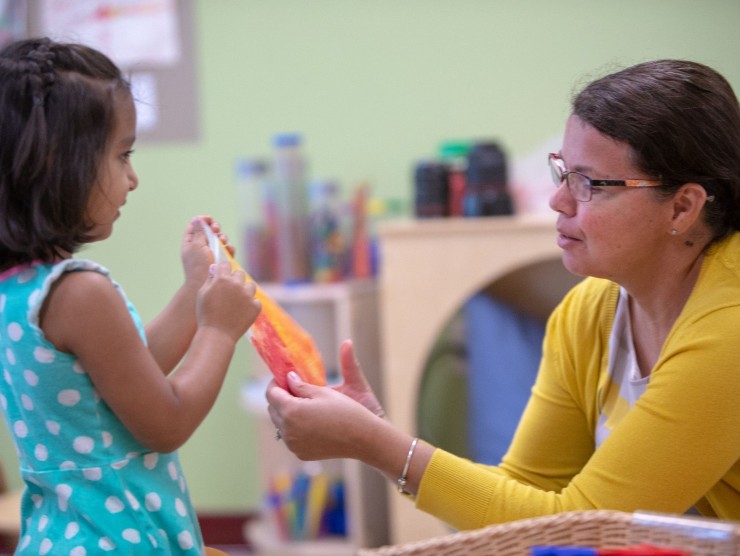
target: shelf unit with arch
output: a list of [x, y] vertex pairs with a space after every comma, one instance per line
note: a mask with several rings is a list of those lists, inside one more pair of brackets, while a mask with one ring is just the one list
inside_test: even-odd
[[[560, 261], [560, 250], [557, 246], [554, 216], [522, 216], [479, 217], [398, 221], [385, 223], [379, 230], [381, 261], [380, 285], [381, 353], [383, 396], [387, 414], [394, 424], [410, 434], [418, 434], [417, 411], [420, 387], [429, 353], [448, 320], [471, 295], [486, 289], [524, 312], [545, 317], [579, 279], [566, 271]], [[440, 521], [416, 509], [412, 501], [395, 493], [395, 485], [389, 484], [388, 508], [391, 543], [406, 543], [450, 533], [449, 527]]]

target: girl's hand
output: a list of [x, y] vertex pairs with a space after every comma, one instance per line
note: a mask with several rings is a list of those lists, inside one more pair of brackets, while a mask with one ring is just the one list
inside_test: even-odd
[[353, 458], [363, 460], [372, 450], [375, 426], [379, 419], [367, 410], [363, 405], [333, 388], [313, 385], [302, 381], [294, 371], [288, 374], [289, 392], [280, 387], [274, 380], [269, 383], [266, 393], [269, 414], [287, 446], [296, 456], [303, 460], [318, 460], [340, 458]]
[[196, 303], [196, 314], [198, 326], [209, 326], [224, 332], [236, 341], [245, 334], [247, 330], [256, 319], [261, 309], [261, 303], [255, 299], [256, 285], [253, 281], [246, 282], [246, 273], [240, 270], [232, 271], [229, 262], [223, 261], [215, 265], [210, 265], [212, 274], [205, 282], [199, 291]]
[[380, 417], [385, 417], [385, 412], [368, 382], [355, 355], [352, 340], [345, 340], [340, 347], [340, 364], [342, 369], [343, 383], [333, 387], [333, 389], [353, 399], [364, 406], [374, 414]]
[[223, 243], [230, 255], [234, 256], [235, 251], [234, 246], [228, 243], [228, 237], [221, 232], [220, 224], [207, 215], [199, 215], [192, 219], [186, 229], [181, 246], [181, 257], [185, 275], [185, 282], [195, 289], [200, 288], [208, 276], [208, 269], [213, 260], [213, 256], [208, 245], [207, 239], [202, 228], [202, 221], [209, 225]]

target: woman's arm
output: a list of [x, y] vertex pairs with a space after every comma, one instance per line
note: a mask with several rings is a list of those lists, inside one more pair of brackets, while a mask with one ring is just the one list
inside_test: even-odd
[[[740, 500], [735, 493], [740, 486], [740, 414], [734, 408], [740, 396], [737, 362], [740, 357], [738, 343], [719, 340], [738, 318], [713, 314], [685, 333], [685, 341], [668, 345], [653, 373], [650, 387], [596, 452], [593, 447], [600, 388], [608, 387], [598, 366], [604, 352], [595, 346], [609, 335], [605, 328], [599, 336], [597, 320], [565, 319], [567, 326], [581, 331], [575, 335], [568, 331], [569, 343], [551, 340], [533, 394], [509, 452], [499, 467], [485, 467], [421, 443], [413, 457], [409, 477], [409, 490], [417, 493], [417, 507], [461, 529], [567, 511], [597, 509], [642, 510], [682, 513], [707, 494], [725, 511], [724, 517], [740, 518]], [[267, 392], [271, 416], [290, 449], [303, 459], [346, 457], [361, 460], [396, 480], [403, 466], [411, 438], [370, 413], [364, 406], [332, 389], [290, 381], [291, 394], [274, 385]], [[589, 291], [582, 301], [590, 306], [595, 301]], [[596, 365], [586, 364], [591, 356]]]
[[[733, 407], [740, 395], [740, 381], [737, 369], [740, 347], [729, 338], [740, 319], [740, 309], [725, 302], [724, 310], [689, 315], [672, 332], [651, 375], [647, 391], [621, 421], [596, 452], [593, 446], [600, 401], [611, 385], [601, 366], [606, 364], [606, 345], [609, 329], [604, 327], [611, 319], [610, 305], [595, 287], [587, 286], [575, 297], [566, 298], [566, 310], [555, 315], [556, 321], [549, 323], [542, 366], [533, 393], [511, 447], [499, 468], [487, 469], [438, 450], [426, 469], [416, 506], [462, 529], [565, 511], [597, 509], [644, 510], [681, 514], [706, 496], [720, 516], [737, 520], [740, 516], [740, 435], [740, 415]], [[585, 308], [604, 307], [602, 314]]]

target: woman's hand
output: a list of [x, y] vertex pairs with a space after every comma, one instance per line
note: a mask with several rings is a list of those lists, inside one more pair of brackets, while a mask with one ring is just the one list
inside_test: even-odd
[[367, 380], [355, 355], [352, 340], [345, 340], [340, 347], [340, 364], [342, 369], [343, 383], [333, 387], [333, 389], [353, 399], [364, 406], [374, 414], [380, 417], [385, 417], [384, 411], [381, 405]]
[[269, 383], [266, 393], [269, 414], [287, 446], [296, 456], [303, 460], [318, 460], [340, 458], [352, 458], [364, 460], [372, 449], [372, 443], [377, 434], [372, 433], [378, 422], [384, 422], [369, 411], [360, 403], [331, 387], [313, 385], [302, 381], [294, 371], [288, 374], [289, 392], [280, 387], [274, 380]]
[[[332, 387], [314, 385], [302, 381], [295, 371], [288, 374], [288, 392], [272, 380], [268, 386], [266, 394], [269, 414], [279, 433], [279, 437], [298, 458], [306, 461], [341, 458], [356, 459], [377, 469], [393, 481], [397, 481], [404, 467], [412, 440], [410, 435], [399, 430], [382, 417], [382, 409], [354, 356], [352, 342], [348, 340], [340, 346], [340, 359], [345, 384]], [[407, 472], [405, 489], [409, 492], [415, 493], [434, 450], [433, 446], [419, 441]]]

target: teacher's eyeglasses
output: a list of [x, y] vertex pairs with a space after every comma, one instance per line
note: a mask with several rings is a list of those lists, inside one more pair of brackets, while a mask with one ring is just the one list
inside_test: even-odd
[[572, 171], [567, 170], [563, 161], [559, 154], [553, 153], [548, 154], [548, 160], [553, 180], [556, 186], [560, 186], [564, 180], [572, 197], [581, 202], [587, 202], [592, 199], [592, 187], [611, 186], [615, 186], [639, 188], [646, 187], [660, 187], [666, 185], [659, 181], [640, 179], [609, 180], [593, 179], [580, 172]]

